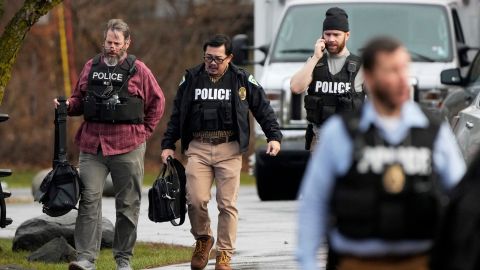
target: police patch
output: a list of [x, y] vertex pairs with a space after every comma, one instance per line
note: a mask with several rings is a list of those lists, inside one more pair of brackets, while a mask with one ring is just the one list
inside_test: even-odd
[[257, 82], [253, 76], [254, 75], [250, 75], [248, 79], [249, 82], [257, 86], [259, 86], [258, 82]]
[[239, 96], [242, 101], [246, 99], [246, 88], [244, 87], [240, 87], [239, 90]]
[[179, 86], [183, 84], [185, 81], [185, 75], [184, 75], [181, 80], [179, 84]]

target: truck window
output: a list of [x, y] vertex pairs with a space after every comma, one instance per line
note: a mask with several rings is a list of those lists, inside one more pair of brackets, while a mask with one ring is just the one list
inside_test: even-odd
[[[371, 38], [378, 35], [387, 35], [395, 37], [404, 43], [410, 51], [413, 61], [420, 62], [447, 62], [452, 60], [452, 46], [448, 15], [444, 6], [434, 4], [426, 5], [407, 3], [392, 4], [386, 3], [340, 3], [335, 5], [345, 9], [349, 15], [350, 30], [351, 34], [347, 46], [352, 53], [359, 54], [359, 49]], [[308, 4], [291, 6], [286, 12], [279, 29], [274, 45], [271, 57], [271, 62], [302, 62], [312, 55], [315, 42], [322, 34], [322, 27], [326, 10], [332, 6], [331, 4]]]

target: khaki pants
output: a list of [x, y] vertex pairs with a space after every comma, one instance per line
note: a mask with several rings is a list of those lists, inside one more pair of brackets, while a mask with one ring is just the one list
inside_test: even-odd
[[414, 256], [403, 258], [388, 258], [370, 259], [366, 258], [346, 257], [341, 258], [339, 263], [338, 270], [428, 270], [428, 257], [425, 255], [420, 255], [418, 256]]
[[88, 260], [94, 262], [97, 258], [101, 243], [102, 231], [102, 196], [105, 180], [109, 172], [111, 173], [115, 195], [116, 217], [113, 247], [113, 254], [115, 259], [124, 259], [129, 260], [132, 256], [137, 234], [137, 225], [139, 213], [141, 196], [141, 190], [144, 173], [144, 165], [145, 143], [134, 150], [125, 154], [110, 156], [104, 156], [100, 150], [96, 155], [81, 152], [79, 159], [80, 175], [82, 187], [81, 188], [81, 196], [75, 230], [74, 236], [77, 253], [77, 260]]
[[216, 183], [217, 193], [216, 199], [219, 211], [217, 241], [217, 252], [226, 251], [230, 256], [234, 253], [238, 219], [238, 211], [236, 207], [240, 181], [240, 174], [242, 163], [242, 157], [239, 150], [239, 146], [238, 142], [231, 142], [215, 145], [194, 140], [190, 143], [186, 154], [188, 158], [186, 169], [187, 185], [186, 183], [187, 194], [188, 212], [191, 225], [191, 232], [196, 239], [207, 236], [213, 235], [210, 225], [210, 220], [207, 205], [211, 198], [211, 189], [214, 178]]

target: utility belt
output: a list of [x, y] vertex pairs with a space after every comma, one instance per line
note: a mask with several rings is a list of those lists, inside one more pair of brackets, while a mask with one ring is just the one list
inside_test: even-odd
[[97, 97], [89, 93], [84, 99], [83, 106], [84, 104], [84, 119], [88, 122], [94, 122], [118, 124], [142, 124], [144, 121], [144, 101], [140, 98], [131, 96], [127, 97], [120, 97], [115, 94], [106, 99]]
[[193, 133], [193, 138], [198, 141], [202, 143], [208, 143], [213, 145], [217, 145], [229, 142], [238, 140], [238, 136], [232, 131], [199, 131]]
[[343, 269], [341, 268], [350, 269], [362, 270], [383, 269], [428, 269], [429, 257], [426, 253], [418, 253], [420, 254], [400, 255], [389, 255], [373, 257], [362, 257], [347, 255], [339, 255], [339, 264], [338, 269]]

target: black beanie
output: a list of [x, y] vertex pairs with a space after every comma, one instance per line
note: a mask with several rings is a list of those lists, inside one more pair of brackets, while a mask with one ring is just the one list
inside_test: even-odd
[[335, 7], [328, 9], [326, 12], [326, 17], [323, 24], [323, 31], [330, 30], [339, 30], [345, 32], [349, 32], [349, 28], [348, 17], [347, 13], [343, 9], [336, 7]]

